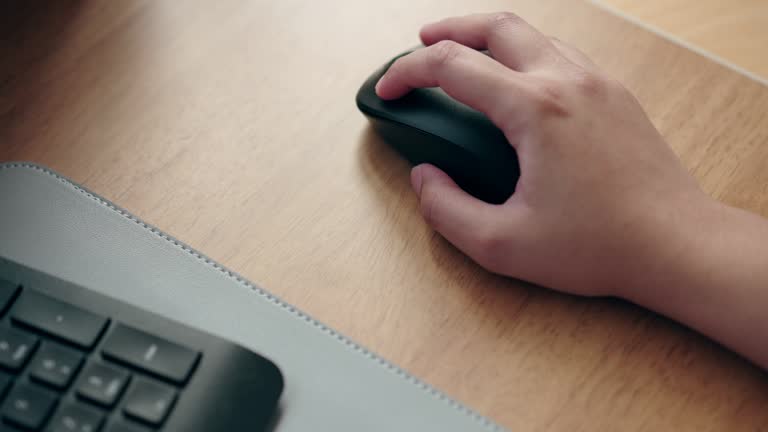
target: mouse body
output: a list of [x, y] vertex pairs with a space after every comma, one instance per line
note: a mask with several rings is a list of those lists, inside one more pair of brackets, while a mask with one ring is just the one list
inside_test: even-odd
[[520, 172], [516, 153], [501, 130], [494, 125], [484, 114], [455, 100], [439, 88], [416, 88], [398, 100], [384, 101], [376, 95], [375, 85], [396, 59], [412, 51], [408, 51], [396, 57], [374, 72], [363, 84], [357, 93], [356, 102], [359, 110], [367, 117], [375, 131], [391, 146], [412, 164], [430, 163], [443, 170], [464, 190], [477, 198], [487, 202], [497, 204], [505, 202], [514, 191]]

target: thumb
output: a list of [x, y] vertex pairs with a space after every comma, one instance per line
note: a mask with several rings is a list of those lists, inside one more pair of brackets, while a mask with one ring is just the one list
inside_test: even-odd
[[411, 172], [411, 183], [420, 200], [421, 212], [427, 223], [450, 242], [483, 266], [492, 271], [497, 271], [491, 263], [497, 261], [502, 254], [498, 247], [503, 234], [502, 206], [489, 204], [473, 197], [459, 187], [446, 173], [434, 166], [427, 164], [415, 166]]

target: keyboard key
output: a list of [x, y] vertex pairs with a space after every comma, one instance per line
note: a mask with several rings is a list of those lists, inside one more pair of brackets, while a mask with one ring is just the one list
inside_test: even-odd
[[0, 279], [0, 313], [4, 312], [7, 307], [20, 287], [16, 284], [6, 280]]
[[20, 369], [26, 362], [38, 343], [38, 338], [32, 335], [7, 327], [0, 327], [0, 365], [11, 370], [16, 371]]
[[160, 425], [169, 413], [176, 399], [177, 391], [171, 387], [154, 382], [142, 379], [136, 379], [132, 387], [126, 397], [124, 404], [124, 411], [126, 415], [146, 422], [153, 425]]
[[107, 426], [108, 427], [102, 432], [151, 432], [150, 430], [144, 427], [131, 423], [126, 422], [124, 421], [118, 420]]
[[79, 396], [93, 402], [106, 407], [112, 407], [126, 386], [130, 377], [129, 373], [120, 369], [100, 363], [90, 363], [80, 377], [76, 392]]
[[31, 385], [22, 383], [15, 386], [5, 401], [0, 412], [4, 420], [28, 429], [36, 430], [40, 428], [49, 416], [56, 402], [56, 398], [53, 394]]
[[2, 400], [2, 398], [5, 394], [11, 385], [13, 381], [13, 379], [11, 376], [4, 373], [0, 372], [0, 400]]
[[109, 358], [144, 370], [177, 383], [182, 384], [186, 381], [200, 356], [199, 352], [147, 333], [122, 324], [116, 324], [112, 332], [107, 336], [102, 348], [104, 355]]
[[46, 430], [48, 432], [94, 432], [98, 431], [105, 417], [102, 413], [94, 409], [79, 403], [69, 402], [65, 402], [59, 409]]
[[52, 386], [58, 389], [63, 389], [68, 386], [79, 368], [83, 360], [83, 356], [75, 350], [51, 343], [45, 342], [38, 351], [34, 358], [30, 367], [30, 374], [33, 379]]
[[86, 349], [92, 347], [106, 325], [108, 320], [103, 317], [72, 305], [33, 291], [25, 290], [11, 311], [11, 318], [15, 321], [58, 337]]

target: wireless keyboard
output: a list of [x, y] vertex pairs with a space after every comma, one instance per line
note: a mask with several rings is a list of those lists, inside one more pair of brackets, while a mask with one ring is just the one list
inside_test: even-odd
[[283, 378], [277, 366], [262, 356], [222, 339], [185, 326], [149, 312], [0, 258], [0, 432], [19, 431], [76, 432], [223, 431], [264, 431], [275, 416], [276, 406], [283, 388]]

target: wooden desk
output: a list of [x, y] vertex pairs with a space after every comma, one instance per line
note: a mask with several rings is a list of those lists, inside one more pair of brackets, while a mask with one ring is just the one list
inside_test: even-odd
[[768, 79], [768, 57], [765, 52], [768, 41], [768, 31], [765, 26], [768, 21], [768, 2], [759, 0], [595, 0], [639, 19], [643, 22], [659, 28], [767, 79]]
[[[422, 221], [408, 183], [408, 166], [373, 135], [352, 101], [359, 85], [383, 61], [414, 43], [421, 23], [448, 15], [505, 9], [509, 2], [444, 0], [427, 2], [338, 0], [330, 1], [152, 1], [148, 0], [48, 2], [48, 16], [27, 2], [16, 0], [27, 11], [13, 12], [3, 3], [0, 82], [0, 160], [31, 160], [51, 166], [266, 287], [514, 431], [635, 430], [715, 431], [762, 430], [768, 425], [768, 375], [684, 328], [624, 302], [575, 298], [487, 274], [430, 231]], [[714, 196], [768, 216], [768, 89], [583, 3], [566, 0], [516, 2], [513, 9], [547, 32], [577, 44], [634, 91], [686, 164]]]

